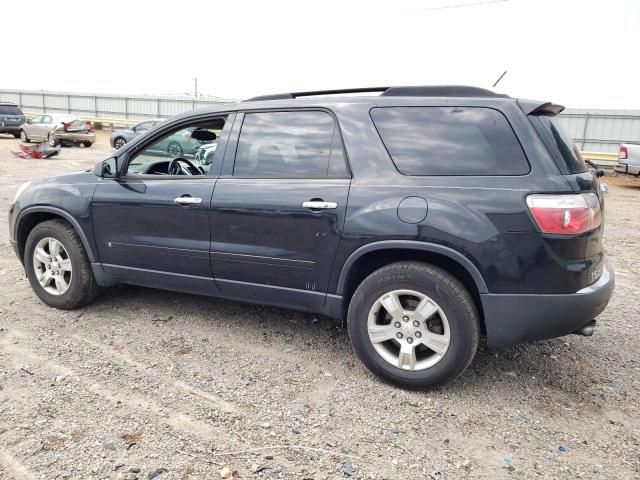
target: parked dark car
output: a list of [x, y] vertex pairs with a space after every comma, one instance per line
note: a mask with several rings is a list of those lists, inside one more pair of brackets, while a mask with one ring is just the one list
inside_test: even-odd
[[26, 118], [20, 107], [13, 103], [2, 102], [0, 105], [0, 134], [5, 133], [11, 134], [16, 138], [20, 138], [20, 126], [25, 123]]
[[[604, 200], [595, 170], [589, 169], [554, 117], [564, 108], [549, 102], [515, 99], [475, 87], [398, 87], [274, 95], [180, 115], [130, 142], [90, 171], [67, 174], [21, 186], [9, 211], [11, 241], [35, 293], [48, 305], [69, 310], [91, 302], [100, 287], [125, 283], [298, 309], [345, 320], [355, 352], [372, 372], [398, 385], [417, 389], [446, 383], [464, 371], [473, 358], [482, 334], [492, 348], [575, 333], [590, 335], [614, 288], [614, 278], [602, 245]], [[218, 142], [207, 172], [184, 157], [158, 156], [157, 145], [186, 131], [198, 142]], [[380, 96], [332, 96], [327, 94], [380, 91]]]
[[137, 136], [149, 130], [161, 121], [159, 118], [155, 120], [151, 120], [145, 121], [126, 129], [120, 129], [115, 131], [111, 134], [110, 141], [112, 148], [119, 149]]

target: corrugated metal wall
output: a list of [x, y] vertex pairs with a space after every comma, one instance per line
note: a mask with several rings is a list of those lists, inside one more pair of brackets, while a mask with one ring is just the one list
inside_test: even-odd
[[617, 152], [621, 143], [640, 143], [640, 110], [617, 110], [595, 109], [566, 109], [559, 117], [563, 127], [574, 140], [579, 148], [586, 151], [611, 152]]
[[[168, 117], [197, 108], [221, 104], [232, 101], [216, 97], [204, 97], [176, 96], [135, 96], [83, 93], [0, 90], [0, 101], [13, 102], [19, 104], [24, 111], [36, 113], [47, 112], [72, 113], [79, 116], [114, 119], [139, 120]], [[620, 143], [640, 143], [640, 110], [566, 109], [559, 118], [563, 126], [576, 142], [580, 150], [607, 152], [617, 152]]]
[[25, 112], [42, 113], [68, 113], [91, 118], [138, 120], [167, 117], [198, 108], [226, 103], [233, 101], [215, 97], [205, 97], [201, 96], [197, 98], [189, 96], [138, 96], [65, 92], [50, 92], [7, 90], [0, 90], [0, 101], [17, 103]]

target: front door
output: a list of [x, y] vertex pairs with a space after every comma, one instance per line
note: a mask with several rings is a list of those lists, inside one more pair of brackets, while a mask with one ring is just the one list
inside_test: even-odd
[[296, 110], [247, 113], [236, 121], [241, 127], [235, 129], [234, 142], [227, 150], [222, 175], [217, 184], [212, 204], [212, 223], [213, 229], [212, 264], [217, 284], [226, 296], [278, 304], [295, 304], [299, 307], [311, 309], [323, 304], [334, 258], [341, 238], [350, 181], [339, 129], [333, 116], [329, 112], [317, 110], [307, 111]]
[[210, 236], [210, 213], [211, 199], [221, 163], [213, 157], [213, 163], [199, 165], [192, 156], [172, 157], [168, 152], [160, 153], [156, 146], [167, 137], [196, 129], [203, 131], [220, 131], [226, 122], [226, 117], [216, 117], [176, 129], [169, 127], [166, 133], [159, 132], [145, 145], [128, 155], [124, 155], [121, 177], [101, 179], [96, 189], [93, 202], [94, 233], [102, 266], [106, 273], [121, 278], [123, 282], [210, 294], [216, 291], [209, 260]]

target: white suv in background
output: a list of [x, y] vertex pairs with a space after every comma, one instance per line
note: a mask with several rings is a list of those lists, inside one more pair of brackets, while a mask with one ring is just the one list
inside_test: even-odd
[[636, 175], [640, 175], [640, 145], [636, 144], [621, 144], [618, 157], [620, 159], [614, 169], [616, 172]]

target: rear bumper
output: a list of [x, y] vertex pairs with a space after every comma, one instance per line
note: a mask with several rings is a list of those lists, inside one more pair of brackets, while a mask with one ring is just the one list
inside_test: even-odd
[[14, 126], [12, 125], [1, 125], [0, 123], [0, 133], [7, 133], [16, 134], [20, 133], [21, 127], [21, 125]]
[[601, 277], [593, 284], [575, 293], [554, 295], [548, 294], [482, 294], [481, 299], [484, 313], [488, 346], [493, 347], [504, 347], [520, 343], [557, 337], [569, 334], [586, 325], [604, 310], [612, 294], [615, 282], [613, 269], [606, 262]]
[[62, 141], [77, 142], [88, 142], [92, 144], [95, 143], [96, 137], [95, 133], [66, 132], [55, 132], [55, 138]]
[[640, 175], [640, 165], [631, 165], [626, 163], [620, 162], [614, 167], [614, 171], [621, 173], [636, 175]]

